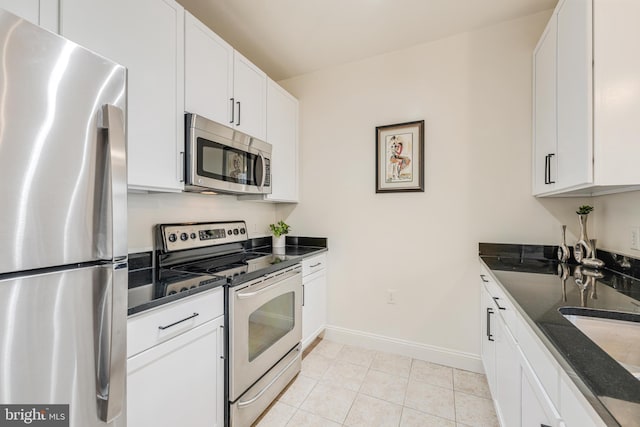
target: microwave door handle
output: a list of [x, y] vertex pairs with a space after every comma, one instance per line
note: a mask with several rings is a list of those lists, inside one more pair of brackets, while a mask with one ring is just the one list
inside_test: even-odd
[[266, 179], [266, 161], [262, 153], [259, 153], [262, 165], [262, 173], [261, 182], [259, 186], [260, 189], [262, 190], [264, 187]]
[[127, 169], [124, 112], [115, 105], [103, 105], [103, 126], [106, 130], [107, 156], [107, 190], [109, 197], [107, 198], [110, 209], [106, 209], [106, 214], [103, 231], [105, 248], [101, 258], [117, 261], [126, 259], [128, 254], [127, 241]]

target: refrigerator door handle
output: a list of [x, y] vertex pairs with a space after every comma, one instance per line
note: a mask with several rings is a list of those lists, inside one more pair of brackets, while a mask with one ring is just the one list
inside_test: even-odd
[[111, 229], [111, 236], [107, 238], [107, 245], [111, 244], [111, 258], [114, 262], [126, 259], [127, 255], [127, 179], [126, 143], [125, 132], [124, 113], [121, 109], [113, 105], [105, 104], [103, 108], [103, 125], [106, 129], [108, 150], [107, 157], [109, 176], [108, 182], [111, 208], [110, 223], [106, 225]]
[[127, 263], [120, 263], [104, 267], [108, 283], [104, 300], [98, 303], [96, 310], [98, 314], [97, 349], [96, 373], [97, 381], [98, 415], [101, 420], [107, 423], [111, 422], [122, 413], [124, 406], [126, 379], [126, 323], [128, 271]]

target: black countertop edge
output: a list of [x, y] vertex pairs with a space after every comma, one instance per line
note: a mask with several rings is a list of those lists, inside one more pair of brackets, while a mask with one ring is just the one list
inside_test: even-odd
[[[140, 313], [159, 306], [189, 297], [193, 295], [208, 291], [217, 288], [225, 286], [227, 283], [226, 279], [222, 278], [220, 280], [185, 291], [153, 300], [143, 304], [137, 305], [128, 309], [127, 314], [129, 316]], [[149, 282], [147, 285], [152, 286]]]
[[[548, 245], [515, 244], [495, 243], [487, 243], [479, 242], [479, 256], [499, 257], [516, 259], [557, 261], [557, 254], [558, 246]], [[605, 262], [604, 268], [625, 276], [638, 280], [640, 280], [640, 259], [604, 250], [596, 249], [596, 257]], [[571, 264], [578, 264], [573, 255], [573, 247], [570, 246], [571, 256], [567, 263]]]

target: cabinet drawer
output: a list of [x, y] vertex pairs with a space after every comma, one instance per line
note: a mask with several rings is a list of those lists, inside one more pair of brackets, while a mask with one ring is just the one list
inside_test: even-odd
[[326, 266], [326, 253], [322, 253], [322, 254], [311, 257], [302, 261], [302, 275], [305, 276], [313, 273], [320, 270], [324, 269]]
[[517, 329], [517, 324], [515, 310], [511, 300], [507, 298], [506, 294], [498, 284], [492, 278], [484, 267], [481, 267], [481, 272], [480, 277], [488, 292], [491, 297], [492, 298], [499, 314], [505, 323], [511, 333], [517, 342], [518, 338], [516, 331]]
[[524, 359], [528, 362], [554, 407], [559, 409], [559, 376], [560, 368], [555, 360], [532, 330], [528, 327], [523, 319], [518, 319], [519, 324], [521, 325], [518, 329], [519, 343]]
[[127, 356], [130, 357], [167, 340], [177, 336], [195, 327], [224, 314], [223, 287], [193, 296], [129, 317], [127, 325]]

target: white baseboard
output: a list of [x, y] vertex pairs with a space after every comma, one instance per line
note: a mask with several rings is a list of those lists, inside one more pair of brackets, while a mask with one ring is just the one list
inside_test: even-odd
[[484, 373], [481, 359], [479, 355], [435, 346], [418, 343], [340, 327], [334, 326], [327, 326], [325, 332], [324, 338], [343, 344], [348, 344], [378, 351], [396, 354], [443, 365], [479, 373]]

